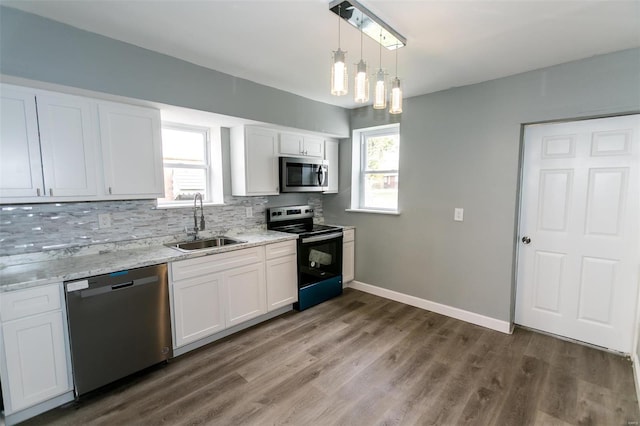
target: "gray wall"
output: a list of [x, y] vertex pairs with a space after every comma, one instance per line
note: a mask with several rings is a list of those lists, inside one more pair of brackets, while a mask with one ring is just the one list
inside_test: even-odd
[[[636, 49], [591, 58], [483, 83], [407, 99], [400, 120], [401, 137], [399, 199], [401, 216], [392, 216], [344, 212], [350, 201], [350, 176], [351, 142], [345, 139], [340, 148], [341, 169], [340, 194], [324, 197], [324, 221], [356, 225], [356, 280], [507, 321], [511, 319], [517, 215], [521, 127], [522, 123], [600, 115], [640, 110], [640, 50]], [[371, 107], [351, 111], [351, 122], [354, 129], [387, 123], [388, 114], [375, 115]], [[453, 207], [464, 207], [464, 222], [453, 222]]]
[[184, 107], [286, 126], [342, 136], [347, 136], [349, 132], [348, 111], [342, 108], [314, 101], [289, 93], [195, 65], [191, 63], [82, 30], [28, 13], [0, 6], [0, 73], [25, 78]]

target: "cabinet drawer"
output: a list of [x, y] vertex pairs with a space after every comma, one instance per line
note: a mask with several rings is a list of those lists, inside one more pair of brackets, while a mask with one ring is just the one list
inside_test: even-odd
[[266, 259], [271, 259], [288, 255], [296, 254], [296, 240], [291, 240], [278, 243], [270, 244], [266, 246]]
[[171, 263], [171, 280], [176, 281], [222, 271], [233, 268], [260, 262], [264, 262], [264, 247], [255, 247], [253, 248], [245, 249], [195, 258]]
[[344, 230], [343, 235], [343, 242], [355, 241], [355, 230], [351, 229], [347, 230]]
[[4, 322], [28, 316], [50, 311], [61, 309], [61, 295], [60, 284], [52, 284], [46, 286], [0, 293], [0, 320]]

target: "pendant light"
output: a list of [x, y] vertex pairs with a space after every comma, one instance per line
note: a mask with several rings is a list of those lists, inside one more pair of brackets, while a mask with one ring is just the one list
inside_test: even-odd
[[333, 59], [331, 71], [331, 94], [337, 96], [347, 95], [348, 91], [348, 75], [346, 63], [346, 52], [341, 50], [340, 45], [340, 22], [342, 19], [340, 15], [341, 11], [339, 7], [338, 20], [338, 50], [333, 52]]
[[386, 75], [381, 65], [382, 39], [382, 32], [380, 35], [380, 67], [376, 74], [376, 78], [374, 96], [373, 109], [385, 109], [387, 104], [386, 93]]
[[396, 76], [393, 80], [391, 89], [390, 100], [390, 105], [389, 114], [398, 114], [402, 113], [402, 91], [400, 85], [400, 80], [398, 77], [397, 69], [398, 61], [398, 49], [396, 49]]
[[366, 62], [362, 59], [363, 55], [363, 33], [362, 28], [363, 22], [361, 22], [360, 30], [361, 40], [361, 58], [359, 62], [356, 66], [356, 71], [354, 89], [354, 101], [358, 103], [364, 103], [368, 102], [369, 98], [369, 79]]

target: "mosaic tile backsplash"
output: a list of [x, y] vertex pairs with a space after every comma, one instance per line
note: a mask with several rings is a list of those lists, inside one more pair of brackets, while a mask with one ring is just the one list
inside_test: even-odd
[[[184, 234], [184, 226], [193, 226], [193, 208], [157, 209], [155, 200], [132, 200], [130, 201], [112, 201], [42, 204], [10, 205], [0, 206], [0, 256], [16, 255], [77, 247], [84, 247], [94, 244], [120, 242], [148, 238]], [[206, 230], [214, 230], [221, 234], [234, 230], [243, 229], [252, 230], [266, 227], [265, 209], [270, 206], [277, 206], [308, 203], [314, 207], [317, 220], [322, 221], [322, 194], [296, 194], [295, 197], [284, 196], [260, 197], [241, 197], [225, 196], [225, 206], [204, 206]], [[98, 214], [110, 214], [111, 227], [99, 228]], [[252, 207], [254, 217], [246, 218], [246, 207]]]

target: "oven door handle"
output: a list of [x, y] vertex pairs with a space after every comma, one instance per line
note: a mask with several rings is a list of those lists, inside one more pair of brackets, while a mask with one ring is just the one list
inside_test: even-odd
[[327, 234], [316, 236], [309, 237], [300, 239], [302, 244], [329, 240], [342, 237], [344, 233], [340, 232], [336, 232], [336, 233]]

